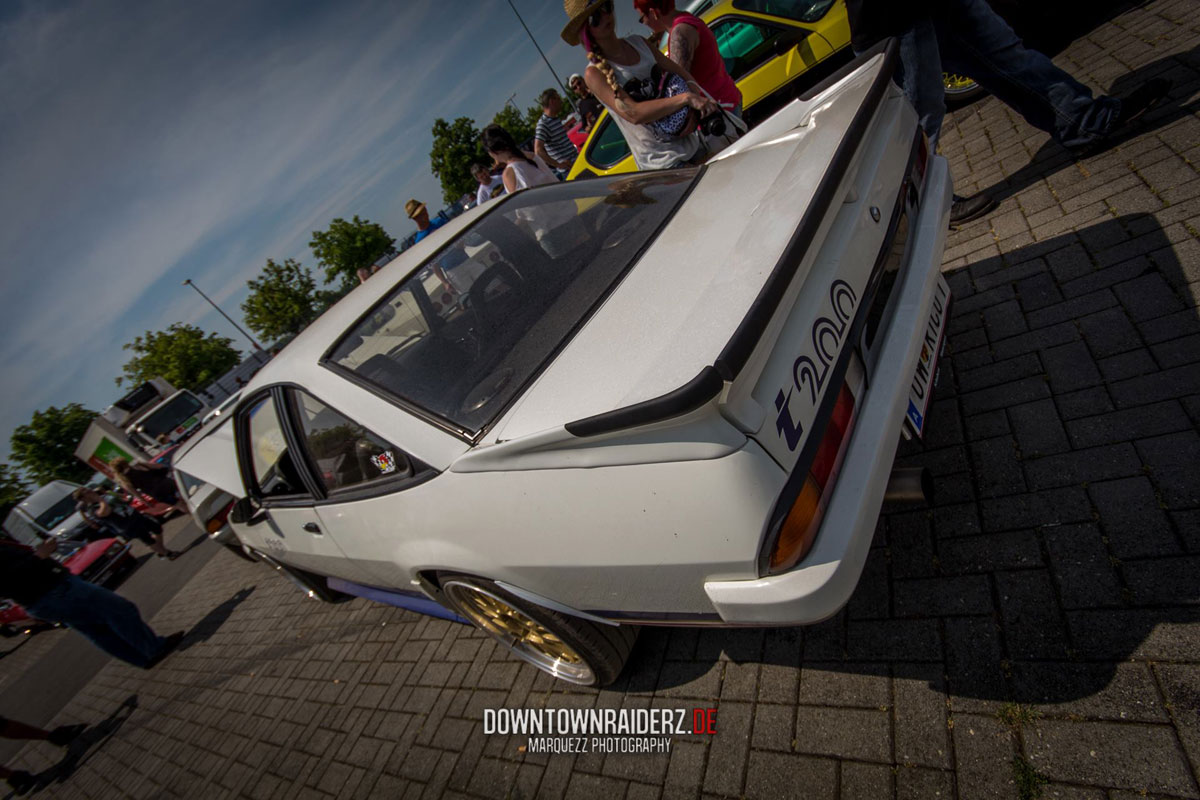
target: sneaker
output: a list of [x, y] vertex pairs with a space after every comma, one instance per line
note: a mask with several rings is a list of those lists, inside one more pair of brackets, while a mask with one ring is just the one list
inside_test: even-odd
[[159, 554], [155, 557], [159, 558], [157, 559], [173, 561], [180, 557], [182, 553], [178, 551], [172, 551], [168, 550], [166, 554]]
[[1121, 100], [1121, 108], [1109, 130], [1110, 134], [1131, 123], [1156, 106], [1166, 97], [1172, 86], [1171, 81], [1161, 78], [1155, 78], [1146, 81]]
[[35, 778], [28, 772], [20, 770], [13, 770], [6, 780], [16, 796], [22, 796], [26, 794], [35, 786], [36, 782]]
[[964, 198], [954, 194], [949, 221], [952, 226], [974, 220], [994, 210], [999, 204], [991, 196], [983, 193], [978, 193], [970, 197]]
[[162, 646], [150, 663], [145, 666], [145, 669], [150, 669], [156, 666], [160, 663], [177, 648], [185, 635], [183, 631], [178, 631], [166, 637]]
[[77, 738], [88, 726], [85, 724], [76, 724], [74, 725], [65, 725], [59, 726], [52, 730], [46, 740], [59, 747], [66, 747]]

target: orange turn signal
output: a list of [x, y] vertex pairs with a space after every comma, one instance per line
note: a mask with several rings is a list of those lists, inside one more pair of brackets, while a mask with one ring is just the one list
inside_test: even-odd
[[810, 550], [815, 539], [823, 512], [821, 505], [821, 489], [810, 473], [796, 500], [793, 504], [781, 527], [775, 546], [771, 554], [769, 567], [772, 573], [789, 569], [798, 563]]

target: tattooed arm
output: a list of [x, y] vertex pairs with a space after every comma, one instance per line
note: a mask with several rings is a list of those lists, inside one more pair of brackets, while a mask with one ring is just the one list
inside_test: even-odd
[[675, 24], [670, 33], [668, 43], [668, 57], [684, 70], [690, 72], [694, 56], [699, 43], [699, 38], [696, 29], [690, 25], [685, 23]]

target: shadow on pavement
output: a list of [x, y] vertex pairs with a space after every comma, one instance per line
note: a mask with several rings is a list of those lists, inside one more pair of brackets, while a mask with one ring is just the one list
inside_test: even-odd
[[256, 587], [251, 586], [241, 589], [209, 612], [189, 630], [177, 649], [182, 651], [205, 641], [213, 635], [225, 622], [236, 608], [252, 594]]
[[1194, 92], [1194, 87], [1188, 88], [1200, 66], [1200, 48], [1194, 48], [1188, 52], [1165, 57], [1118, 77], [1109, 89], [1108, 94], [1120, 97], [1127, 95], [1147, 80], [1154, 78], [1165, 78], [1173, 82], [1171, 94], [1158, 106], [1107, 139], [1100, 145], [1072, 151], [1050, 139], [1034, 155], [1029, 163], [998, 182], [980, 190], [1000, 201], [1015, 195], [1045, 177], [1069, 164], [1096, 156], [1148, 132], [1166, 127], [1179, 119], [1194, 115], [1200, 108], [1200, 102], [1182, 103], [1183, 98]]
[[33, 776], [36, 782], [34, 792], [53, 784], [64, 782], [114, 735], [115, 735], [138, 707], [138, 696], [134, 694], [126, 698], [109, 717], [88, 727], [67, 748], [59, 762]]
[[1043, 704], [1075, 702], [1077, 708], [1163, 713], [1145, 662], [1200, 659], [1194, 625], [1200, 621], [1200, 586], [1195, 579], [1200, 549], [1200, 441], [1193, 419], [1200, 414], [1200, 331], [1194, 294], [1200, 289], [1200, 263], [1181, 263], [1166, 233], [1151, 214], [1127, 215], [973, 264], [947, 276], [955, 295], [949, 347], [923, 441], [901, 442], [897, 464], [930, 468], [939, 491], [931, 508], [884, 509], [864, 571], [849, 605], [825, 623], [792, 629], [645, 629], [617, 689], [704, 698], [719, 685], [717, 661], [784, 666], [792, 670], [761, 671], [756, 690], [788, 703], [824, 686], [830, 697], [879, 688], [861, 677], [911, 678], [959, 699]]

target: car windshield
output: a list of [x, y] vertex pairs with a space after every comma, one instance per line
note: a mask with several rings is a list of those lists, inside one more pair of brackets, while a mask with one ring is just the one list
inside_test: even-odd
[[394, 398], [425, 411], [461, 431], [475, 433], [487, 425], [571, 336], [632, 264], [682, 198], [697, 171], [686, 169], [565, 183], [519, 193], [491, 211], [402, 282], [336, 343], [326, 360]]
[[137, 422], [137, 430], [152, 441], [164, 433], [168, 433], [194, 416], [204, 406], [197, 398], [190, 394], [181, 394], [169, 400], [160, 407]]
[[42, 537], [29, 521], [17, 511], [13, 510], [6, 518], [3, 525], [3, 531], [20, 543], [30, 546], [35, 547], [41, 543]]
[[76, 508], [76, 502], [69, 494], [35, 518], [36, 523], [46, 529], [51, 530], [72, 514]]
[[758, 13], [791, 19], [806, 23], [812, 23], [822, 18], [834, 3], [834, 0], [734, 0], [733, 7], [738, 10]]

